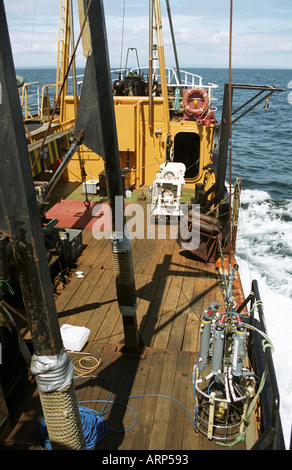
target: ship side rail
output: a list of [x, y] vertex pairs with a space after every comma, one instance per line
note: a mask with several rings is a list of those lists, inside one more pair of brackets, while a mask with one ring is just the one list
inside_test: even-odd
[[[262, 336], [256, 331], [251, 331], [249, 337], [248, 351], [249, 359], [255, 371], [256, 375], [260, 378], [266, 369], [267, 375], [265, 385], [260, 395], [261, 407], [261, 419], [262, 424], [259, 438], [252, 448], [252, 450], [284, 450], [285, 446], [284, 441], [280, 417], [280, 398], [276, 375], [273, 361], [271, 347], [262, 348]], [[250, 304], [250, 324], [267, 335], [265, 318], [261, 300], [257, 280], [252, 280], [251, 293], [237, 310], [238, 313], [242, 311], [244, 307]], [[255, 306], [258, 316], [257, 320], [254, 315]]]
[[[20, 93], [20, 103], [24, 119], [29, 120], [38, 118], [44, 122], [50, 119], [52, 105], [55, 103], [56, 97], [56, 84], [47, 84], [42, 86], [40, 82], [27, 82], [22, 85]], [[76, 75], [77, 83], [77, 93], [80, 97], [84, 75]], [[73, 95], [73, 76], [68, 77], [67, 92], [69, 95]]]
[[[206, 89], [210, 100], [214, 99], [213, 96], [213, 90], [218, 87], [216, 84], [210, 83], [204, 86], [202, 77], [191, 72], [183, 70], [180, 70], [179, 73], [174, 68], [170, 67], [165, 67], [167, 84], [167, 87], [175, 89], [177, 88], [181, 90], [194, 88], [201, 89]], [[159, 68], [154, 68], [153, 74], [157, 81], [160, 82], [160, 75]], [[140, 70], [145, 71], [149, 73], [149, 67], [139, 67], [139, 69], [135, 68], [131, 69], [130, 72], [137, 72]]]
[[[203, 88], [202, 77], [193, 73], [181, 70], [180, 69], [179, 74], [174, 68], [170, 67], [165, 67], [167, 86], [172, 87], [197, 88]], [[129, 70], [130, 73], [145, 74], [147, 77], [149, 74], [149, 67], [145, 66], [146, 67], [136, 67]], [[153, 75], [159, 82], [160, 78], [160, 72], [159, 68], [153, 67]], [[128, 72], [126, 69], [126, 73]]]
[[21, 103], [21, 107], [23, 114], [24, 119], [32, 119], [34, 115], [40, 116], [40, 82], [29, 82], [24, 84], [22, 87], [22, 91], [20, 99]]
[[[166, 75], [166, 80], [168, 89], [170, 94], [174, 96], [176, 88], [180, 90], [179, 97], [180, 102], [182, 103], [183, 99], [184, 90], [194, 88], [207, 90], [208, 95], [210, 103], [217, 100], [213, 95], [213, 91], [219, 86], [212, 83], [208, 83], [207, 85], [203, 84], [203, 80], [202, 77], [191, 72], [183, 70], [178, 71], [171, 67], [165, 67]], [[149, 71], [149, 67], [145, 66], [146, 67], [136, 67], [129, 69], [124, 68], [112, 70], [112, 74], [116, 74], [122, 80], [126, 77], [128, 73], [136, 74], [146, 78], [146, 81], [148, 81]], [[153, 81], [160, 83], [160, 73], [159, 68], [154, 67], [153, 72]], [[117, 79], [113, 78], [113, 82]], [[213, 107], [214, 111], [217, 109]]]
[[[77, 95], [80, 96], [81, 94], [82, 86], [83, 84], [84, 74], [78, 74], [80, 75], [76, 75], [75, 80], [76, 78], [77, 86]], [[70, 94], [73, 95], [73, 76], [69, 76], [68, 79], [67, 90], [67, 94], [70, 95]]]
[[39, 116], [42, 121], [48, 120], [50, 119], [51, 111], [51, 105], [52, 99], [50, 95], [50, 89], [52, 88], [56, 89], [56, 85], [52, 84], [48, 84], [48, 85], [43, 86], [41, 96], [41, 105], [39, 111]]
[[51, 89], [56, 89], [56, 84], [47, 84], [41, 87], [40, 82], [27, 82], [22, 86], [22, 90], [20, 98], [21, 107], [24, 119], [27, 120], [38, 118], [42, 121], [48, 120], [50, 116], [50, 112], [51, 102], [52, 104], [56, 95], [52, 96]]

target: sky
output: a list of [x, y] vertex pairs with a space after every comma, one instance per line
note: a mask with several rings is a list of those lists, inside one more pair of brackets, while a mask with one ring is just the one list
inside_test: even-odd
[[[292, 69], [292, 0], [233, 0], [232, 67], [237, 68], [281, 68]], [[229, 26], [230, 0], [210, 0], [206, 1], [190, 0], [169, 0], [176, 40], [180, 68], [207, 67], [228, 68], [229, 52]], [[60, 0], [25, 0], [27, 1], [4, 0], [5, 7], [15, 67], [31, 67], [56, 66]], [[124, 38], [122, 42], [124, 0], [104, 0], [104, 5], [111, 67], [125, 66], [127, 48], [137, 47], [140, 65], [148, 63], [148, 16], [149, 0], [125, 0]], [[170, 66], [175, 65], [165, 0], [160, 0], [162, 11], [162, 18], [166, 63]], [[79, 33], [79, 26], [77, 0], [73, 0], [74, 20], [76, 26], [75, 35], [76, 41]], [[77, 66], [84, 67], [85, 61], [80, 44], [77, 56]], [[129, 65], [136, 65], [136, 57], [132, 52], [129, 56]], [[121, 45], [123, 41], [122, 61], [121, 59]]]

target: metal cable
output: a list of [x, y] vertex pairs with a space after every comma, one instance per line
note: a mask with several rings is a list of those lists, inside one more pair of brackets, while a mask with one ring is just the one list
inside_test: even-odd
[[87, 18], [91, 4], [92, 0], [89, 0], [88, 6], [85, 15], [83, 24], [80, 33], [70, 60], [69, 63], [67, 70], [56, 101], [54, 106], [50, 120], [42, 142], [38, 152], [37, 158], [35, 160], [32, 166], [32, 170], [33, 170], [39, 159], [49, 131], [51, 127], [54, 116], [60, 100], [63, 89], [69, 74], [70, 69], [75, 58], [76, 52], [84, 30], [86, 24]]

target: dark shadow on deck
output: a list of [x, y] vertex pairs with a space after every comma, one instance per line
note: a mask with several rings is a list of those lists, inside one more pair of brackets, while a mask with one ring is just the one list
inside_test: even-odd
[[[107, 344], [104, 350], [106, 355], [105, 362], [110, 361], [110, 356], [114, 359], [97, 374], [99, 378], [90, 380], [76, 385], [78, 396], [82, 394], [91, 397], [95, 396], [95, 389], [97, 385], [102, 386], [97, 399], [108, 400], [110, 396], [114, 391], [114, 403], [109, 404], [106, 409], [111, 409], [109, 413], [105, 415], [109, 427], [116, 430], [116, 432], [109, 430], [104, 439], [95, 448], [99, 450], [103, 449], [114, 450], [123, 447], [123, 440], [127, 439], [124, 448], [142, 449], [147, 450], [151, 437], [149, 430], [153, 424], [157, 403], [157, 398], [135, 398], [135, 405], [129, 397], [136, 394], [139, 389], [142, 395], [146, 393], [159, 393], [161, 385], [160, 381], [166, 358], [166, 350], [149, 350], [153, 337], [184, 312], [184, 308], [176, 310], [172, 318], [157, 326], [158, 317], [160, 311], [168, 276], [186, 275], [186, 270], [182, 272], [175, 270], [175, 266], [171, 262], [171, 255], [168, 254], [164, 256], [163, 262], [157, 265], [150, 282], [137, 291], [137, 296], [150, 302], [146, 313], [141, 320], [139, 333], [145, 347], [141, 352], [131, 353], [123, 350], [122, 345], [113, 345]], [[128, 406], [135, 409], [138, 415], [137, 429], [131, 433], [123, 432], [123, 422]], [[188, 365], [195, 352], [168, 351], [172, 355], [175, 365], [177, 360], [180, 353]], [[219, 281], [193, 298], [189, 306], [192, 306], [219, 285]], [[175, 374], [182, 374], [180, 380], [184, 380], [190, 387], [191, 379], [189, 368], [177, 370]], [[171, 405], [168, 409], [172, 409], [174, 414], [178, 413], [183, 422], [186, 418], [186, 413], [177, 405]], [[127, 413], [125, 428], [131, 427], [135, 422], [135, 415]], [[182, 435], [170, 439], [178, 440], [174, 447], [179, 449], [182, 441]], [[174, 385], [169, 384], [169, 396], [175, 391]], [[145, 360], [149, 354], [153, 355], [149, 365]], [[97, 405], [96, 409], [100, 412], [104, 405], [104, 403]], [[143, 399], [148, 406], [148, 410], [143, 409], [142, 404]], [[99, 347], [96, 341], [90, 351], [93, 355], [93, 347]], [[200, 269], [200, 275], [210, 275], [208, 271], [203, 273]], [[115, 406], [122, 398], [122, 404]], [[81, 306], [78, 310], [85, 308]]]

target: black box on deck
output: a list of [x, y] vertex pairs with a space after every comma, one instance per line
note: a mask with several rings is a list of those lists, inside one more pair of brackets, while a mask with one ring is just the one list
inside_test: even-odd
[[99, 195], [103, 197], [106, 197], [107, 195], [107, 190], [106, 175], [104, 170], [103, 172], [99, 174]]
[[[106, 175], [104, 170], [103, 172], [99, 174], [99, 196], [103, 197], [107, 197], [107, 188]], [[122, 170], [122, 178], [123, 192], [125, 196], [125, 175]]]
[[63, 229], [60, 233], [60, 237], [62, 241], [65, 253], [66, 256], [68, 261], [71, 262], [77, 258], [81, 253], [83, 251], [82, 234], [82, 230], [72, 229], [71, 229], [65, 228], [67, 229]]

